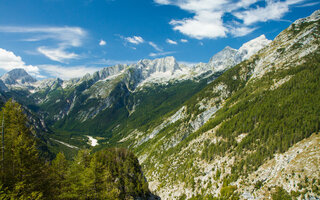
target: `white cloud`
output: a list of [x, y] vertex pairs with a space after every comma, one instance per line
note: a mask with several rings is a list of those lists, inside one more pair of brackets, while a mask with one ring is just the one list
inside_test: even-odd
[[154, 48], [156, 50], [162, 52], [160, 51], [164, 51], [159, 47], [155, 44], [155, 43], [150, 41], [150, 42], [147, 43]]
[[223, 26], [222, 17], [222, 13], [217, 12], [213, 12], [203, 11], [198, 13], [195, 17], [191, 18], [187, 18], [182, 20], [173, 20], [169, 23], [175, 27], [172, 29], [179, 31], [184, 34], [197, 39], [211, 38], [211, 39], [219, 37], [225, 37], [226, 35], [227, 29]]
[[229, 4], [230, 7], [226, 8], [227, 10], [227, 12], [233, 12], [231, 11], [236, 10], [240, 8], [245, 8], [245, 9], [258, 2], [258, 0], [241, 0], [239, 1], [234, 4]]
[[170, 44], [177, 45], [177, 42], [170, 39], [166, 39], [166, 42]]
[[20, 56], [16, 56], [13, 52], [0, 48], [0, 68], [6, 71], [9, 71], [16, 68], [21, 68], [26, 70], [30, 75], [40, 78], [45, 78], [39, 73], [39, 69], [37, 66], [27, 65], [25, 63]]
[[314, 6], [320, 4], [320, 2], [310, 2], [312, 3], [308, 3], [297, 6], [298, 7], [309, 7]]
[[[296, 6], [307, 0], [286, 0], [282, 1], [274, 0], [262, 0], [265, 2], [265, 6], [258, 6], [256, 2], [263, 2], [258, 0], [154, 0], [155, 3], [162, 5], [171, 5], [176, 6], [195, 15], [192, 17], [181, 19], [172, 19], [170, 22], [174, 30], [178, 31], [192, 38], [201, 39], [207, 38], [212, 39], [221, 37], [225, 37], [230, 34], [237, 37], [247, 35], [257, 28], [251, 26], [258, 22], [265, 22], [269, 20], [279, 20], [290, 10], [289, 6]], [[231, 14], [243, 22], [240, 23], [229, 18], [224, 18], [225, 14]], [[238, 33], [234, 32], [238, 29]]]
[[51, 49], [46, 47], [40, 47], [39, 46], [38, 51], [50, 59], [54, 61], [57, 61], [62, 63], [67, 61], [68, 60], [78, 58], [80, 57], [78, 55], [74, 53], [70, 53], [66, 52], [64, 48], [55, 48]]
[[196, 13], [204, 11], [218, 11], [222, 9], [226, 4], [230, 3], [230, 0], [172, 0], [171, 3], [179, 7], [184, 10], [186, 10], [193, 13]]
[[106, 41], [105, 41], [101, 39], [99, 43], [100, 46], [102, 46], [106, 45]]
[[144, 42], [144, 39], [140, 36], [134, 36], [132, 37], [125, 37], [124, 39], [128, 42], [134, 44], [140, 44]]
[[183, 43], [187, 43], [189, 41], [185, 39], [183, 39], [179, 40]]
[[155, 0], [156, 3], [164, 5], [169, 5], [170, 3], [170, 1], [168, 0]]
[[86, 32], [82, 29], [78, 27], [36, 27], [4, 26], [0, 26], [0, 32], [17, 33], [31, 33], [32, 35], [33, 36], [25, 40], [28, 41], [39, 41], [47, 39], [51, 39], [55, 40], [60, 41], [60, 45], [72, 46], [77, 47], [82, 45], [82, 39], [86, 36]]
[[49, 74], [53, 77], [58, 77], [65, 80], [73, 78], [81, 77], [89, 73], [91, 74], [99, 70], [100, 68], [95, 67], [77, 66], [68, 67], [53, 65], [40, 65], [39, 68]]
[[[19, 34], [24, 34], [27, 38], [23, 41], [35, 42], [37, 41], [52, 40], [58, 43], [55, 47], [47, 47], [49, 46], [42, 47], [38, 47], [38, 51], [50, 59], [55, 60], [53, 61], [63, 62], [70, 59], [79, 58], [78, 54], [72, 53], [67, 53], [66, 50], [72, 47], [79, 47], [82, 45], [83, 41], [87, 34], [84, 30], [78, 27], [30, 27], [8, 26], [0, 26], [0, 32], [14, 33]], [[30, 34], [31, 36], [27, 35]]]
[[152, 57], [156, 57], [163, 56], [171, 54], [174, 54], [176, 52], [172, 51], [170, 52], [166, 52], [154, 53], [150, 53], [149, 56]]
[[259, 7], [255, 9], [251, 9], [246, 11], [235, 13], [234, 14], [235, 16], [243, 21], [245, 25], [250, 25], [257, 22], [265, 22], [269, 20], [277, 20], [282, 18], [284, 14], [288, 12], [289, 10], [288, 5], [284, 2], [269, 2], [266, 7]]
[[[163, 51], [158, 45], [151, 41], [146, 41], [140, 36], [125, 37], [119, 34], [115, 35], [117, 36], [124, 40], [125, 41], [124, 46], [127, 46], [128, 41], [129, 43], [137, 45], [142, 43], [146, 43], [148, 44], [155, 49], [155, 50], [160, 52]], [[136, 50], [136, 47], [134, 46], [129, 46], [128, 44], [128, 47], [134, 50]]]
[[[99, 70], [101, 68], [97, 67], [75, 66], [68, 67], [53, 65], [38, 65], [40, 66], [26, 65], [25, 63], [20, 56], [15, 55], [13, 52], [0, 48], [0, 69], [7, 71], [18, 68], [21, 68], [25, 70], [31, 75], [37, 78], [45, 78], [47, 77], [42, 74], [50, 75], [48, 76], [54, 77], [58, 77], [64, 79], [68, 79], [77, 77], [81, 77], [88, 73], [93, 73]], [[119, 61], [120, 64], [123, 61]], [[111, 62], [113, 61], [108, 61]]]
[[224, 7], [230, 0], [172, 0], [168, 2], [164, 3], [157, 1], [155, 2], [159, 4], [168, 5], [168, 4], [177, 6], [182, 9], [190, 12], [194, 14], [194, 17], [190, 18], [186, 18], [181, 20], [172, 19], [170, 23], [173, 27], [173, 29], [178, 31], [193, 38], [200, 39], [206, 38], [210, 38], [225, 37], [227, 30], [223, 25], [222, 17], [224, 13], [223, 11]]
[[232, 27], [230, 30], [231, 34], [236, 37], [241, 37], [249, 34], [255, 30], [257, 29], [255, 28], [244, 27], [246, 26], [242, 27]]

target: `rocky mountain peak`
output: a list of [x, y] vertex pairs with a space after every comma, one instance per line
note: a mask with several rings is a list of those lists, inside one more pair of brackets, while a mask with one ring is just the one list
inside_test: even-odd
[[210, 60], [208, 64], [210, 68], [211, 68], [215, 71], [221, 71], [229, 68], [249, 58], [263, 48], [268, 45], [271, 41], [266, 38], [264, 34], [244, 44], [237, 50], [227, 46], [221, 51], [214, 55]]
[[100, 79], [104, 79], [110, 76], [113, 76], [120, 73], [127, 67], [128, 67], [127, 65], [123, 64], [118, 64], [116, 65], [111, 67], [107, 67], [103, 69], [98, 72], [97, 72], [99, 76]]
[[268, 45], [271, 41], [266, 38], [265, 35], [262, 35], [244, 44], [239, 48], [238, 53], [238, 59], [240, 59], [240, 62], [249, 58], [263, 48]]
[[11, 76], [12, 77], [18, 77], [16, 78], [27, 76], [29, 75], [25, 70], [21, 68], [16, 68], [18, 69], [14, 69], [8, 72], [7, 74]]
[[37, 81], [37, 80], [30, 75], [23, 69], [14, 69], [4, 74], [0, 79], [6, 84], [11, 85], [18, 84], [33, 83]]
[[232, 48], [228, 46], [226, 46], [223, 50], [214, 55], [210, 60], [208, 64], [212, 68], [216, 71], [220, 71], [225, 69], [227, 67], [232, 66], [236, 63], [235, 62], [234, 58], [237, 53], [237, 50]]
[[149, 73], [160, 72], [168, 72], [175, 73], [173, 72], [180, 69], [179, 65], [176, 60], [173, 56], [169, 56], [167, 57], [161, 58], [153, 60], [144, 59], [144, 60], [139, 61], [137, 65], [144, 71], [148, 71]]
[[220, 58], [222, 56], [226, 57], [228, 55], [232, 55], [236, 53], [237, 51], [237, 50], [230, 47], [231, 46], [226, 46], [223, 50], [219, 52], [212, 57], [211, 58], [209, 62], [209, 63], [216, 62], [214, 61], [218, 59], [216, 58]]
[[293, 24], [296, 25], [306, 22], [311, 22], [316, 21], [320, 19], [320, 9], [315, 11], [314, 10], [313, 14], [308, 17], [296, 20]]

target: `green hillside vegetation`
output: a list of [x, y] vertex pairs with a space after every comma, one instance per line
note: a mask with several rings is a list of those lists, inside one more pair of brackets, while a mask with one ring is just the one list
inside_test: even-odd
[[[232, 94], [223, 107], [215, 115], [215, 117], [210, 120], [202, 127], [198, 131], [193, 133], [175, 147], [164, 152], [159, 158], [165, 163], [165, 159], [172, 154], [178, 153], [189, 144], [188, 142], [209, 130], [210, 130], [221, 124], [220, 128], [216, 130], [216, 135], [224, 138], [216, 144], [208, 140], [203, 145], [201, 157], [209, 161], [227, 153], [232, 153], [237, 156], [241, 157], [235, 165], [232, 171], [232, 181], [235, 181], [241, 175], [246, 175], [259, 167], [266, 160], [272, 158], [274, 153], [283, 153], [291, 146], [301, 140], [308, 137], [313, 133], [319, 131], [320, 123], [320, 105], [317, 103], [320, 98], [320, 91], [318, 88], [320, 84], [320, 54], [309, 55], [304, 64], [288, 69], [266, 74], [261, 80], [251, 81], [246, 84], [239, 80], [239, 84], [233, 84], [232, 77], [242, 68], [248, 65], [241, 64], [230, 70], [225, 73], [205, 88], [198, 94], [185, 104], [189, 106], [200, 96], [204, 96], [211, 91], [214, 86], [221, 82], [225, 83], [231, 89], [229, 94]], [[274, 84], [274, 80], [279, 80], [287, 76], [292, 76], [292, 78], [275, 90], [270, 90], [270, 86]], [[234, 139], [239, 135], [243, 133], [249, 134], [239, 143]], [[176, 127], [171, 126], [166, 129], [172, 129]]]
[[35, 138], [26, 123], [26, 116], [22, 113], [22, 109], [20, 105], [10, 100], [5, 105], [1, 113], [4, 117], [5, 127], [4, 141], [4, 149], [0, 152], [4, 154], [4, 158], [1, 153], [0, 186], [0, 198], [3, 199], [103, 199], [147, 199], [151, 194], [149, 191], [147, 182], [143, 175], [137, 159], [134, 154], [125, 149], [113, 148], [97, 152], [93, 154], [88, 150], [80, 150], [73, 161], [67, 161], [63, 153], [59, 153], [52, 162], [45, 161], [39, 155]]
[[[87, 145], [82, 140], [87, 138], [83, 135], [103, 136], [104, 140], [99, 141], [99, 149], [106, 147], [118, 146], [127, 147], [131, 141], [125, 143], [119, 144], [118, 141], [132, 131], [136, 129], [143, 132], [162, 123], [162, 120], [174, 113], [179, 107], [182, 104], [196, 93], [206, 86], [207, 78], [199, 81], [193, 81], [189, 80], [185, 81], [170, 83], [168, 85], [156, 84], [150, 86], [146, 86], [143, 90], [139, 90], [133, 93], [130, 92], [124, 82], [119, 82], [115, 84], [109, 94], [112, 101], [112, 106], [102, 111], [96, 116], [83, 122], [76, 118], [80, 111], [87, 111], [91, 108], [99, 105], [102, 99], [96, 98], [89, 98], [90, 94], [82, 92], [86, 86], [78, 86], [74, 88], [63, 88], [59, 86], [50, 91], [43, 91], [33, 94], [35, 98], [42, 95], [42, 99], [45, 95], [48, 100], [37, 106], [38, 113], [48, 113], [46, 120], [55, 134], [51, 134], [50, 137], [57, 139], [82, 148]], [[57, 112], [65, 109], [67, 99], [72, 100], [76, 94], [77, 100], [71, 112], [66, 117], [54, 122], [53, 117]], [[56, 143], [52, 148], [55, 153], [59, 150]], [[67, 148], [63, 151], [67, 154], [71, 154]], [[219, 74], [215, 74], [211, 79], [215, 79]], [[81, 135], [83, 139], [78, 139]], [[100, 86], [103, 83], [99, 82]], [[108, 84], [107, 81], [104, 85]]]
[[[190, 80], [177, 83], [170, 83], [165, 86], [159, 84], [152, 87], [146, 88], [143, 90], [135, 93], [130, 97], [129, 102], [132, 102], [133, 104], [137, 104], [137, 108], [127, 119], [124, 124], [122, 124], [116, 129], [109, 131], [113, 136], [109, 142], [112, 144], [116, 144], [117, 141], [126, 136], [127, 133], [135, 129], [136, 129], [142, 132], [146, 132], [150, 129], [155, 127], [163, 122], [163, 118], [164, 119], [176, 112], [180, 105], [205, 86], [206, 81], [196, 82]], [[133, 141], [129, 141], [121, 145], [127, 146]]]
[[[232, 170], [236, 180], [237, 175], [241, 174], [245, 175], [255, 170], [268, 159], [273, 157], [273, 153], [282, 153], [288, 150], [289, 147], [314, 133], [319, 131], [320, 123], [320, 105], [317, 103], [320, 98], [320, 92], [318, 88], [320, 83], [320, 56], [317, 54], [308, 57], [306, 63], [290, 69], [266, 74], [261, 80], [250, 82], [246, 87], [235, 92], [232, 98], [228, 100], [224, 108], [219, 111], [214, 119], [209, 122], [200, 132], [208, 130], [221, 123], [221, 127], [217, 130], [216, 135], [225, 138], [220, 142], [211, 145], [209, 140], [204, 146], [202, 157], [208, 160], [210, 160], [227, 152], [232, 152], [236, 155], [243, 158], [239, 160]], [[275, 90], [271, 90], [267, 87], [273, 84], [273, 80], [279, 80], [287, 76], [292, 76], [292, 78]], [[243, 132], [249, 134], [239, 143], [234, 139]], [[248, 154], [247, 152], [253, 152]], [[226, 121], [222, 120], [229, 119]]]
[[[109, 138], [116, 136], [122, 138], [124, 133], [128, 130], [138, 128], [144, 131], [148, 129], [145, 125], [153, 119], [162, 117], [167, 113], [175, 109], [179, 106], [196, 92], [204, 86], [204, 80], [201, 84], [191, 81], [185, 81], [181, 83], [173, 83], [166, 86], [160, 85], [154, 85], [151, 87], [144, 88], [144, 90], [133, 93], [130, 93], [124, 84], [120, 83], [113, 91], [110, 95], [113, 99], [114, 103], [111, 108], [107, 109], [99, 114], [94, 118], [82, 123], [74, 121], [67, 122], [62, 122], [63, 126], [61, 128], [64, 130], [72, 130], [77, 129], [80, 131], [88, 132], [97, 135], [102, 135]], [[130, 116], [129, 111], [133, 110], [133, 105], [136, 105], [135, 111]], [[118, 130], [122, 130], [123, 134], [113, 134]], [[75, 119], [72, 114], [66, 119], [68, 120]], [[120, 124], [120, 126], [116, 129], [114, 128]], [[75, 109], [75, 111], [79, 109]]]
[[[231, 167], [231, 171], [215, 178], [217, 188], [219, 182], [221, 191], [240, 178], [240, 184], [244, 184], [248, 175], [255, 171], [268, 160], [274, 157], [274, 153], [285, 153], [291, 146], [315, 133], [320, 131], [320, 107], [319, 103], [320, 95], [319, 87], [320, 83], [320, 55], [318, 50], [311, 54], [298, 60], [293, 64], [284, 63], [274, 67], [260, 78], [251, 78], [254, 67], [263, 55], [259, 54], [247, 61], [241, 63], [223, 74], [183, 104], [187, 107], [187, 117], [161, 130], [155, 138], [135, 149], [138, 155], [149, 155], [143, 163], [144, 170], [148, 173], [157, 174], [157, 180], [162, 183], [157, 190], [172, 185], [185, 183], [185, 186], [200, 194], [194, 199], [211, 199], [210, 195], [205, 195], [206, 189], [197, 190], [195, 186], [206, 184], [209, 191], [212, 184], [196, 183], [196, 177], [205, 175], [194, 163], [200, 162], [211, 163], [226, 156], [235, 158]], [[227, 87], [224, 91], [227, 95], [222, 99], [216, 101], [215, 105], [223, 105], [208, 122], [197, 131], [183, 138], [178, 145], [171, 147], [167, 145], [170, 141], [162, 139], [184, 131], [181, 127], [188, 127], [187, 123], [204, 110], [199, 110], [199, 100], [218, 98], [222, 95], [214, 89], [221, 84]], [[200, 149], [192, 150], [197, 147], [189, 145], [204, 135], [209, 135], [210, 139], [198, 144]], [[287, 199], [288, 195], [278, 188], [273, 196], [276, 200], [279, 196]], [[241, 141], [237, 141], [237, 137], [243, 134], [246, 135]], [[215, 170], [219, 172], [224, 171], [224, 167]], [[171, 170], [173, 162], [180, 165], [174, 165], [175, 169]], [[216, 143], [212, 138], [218, 138]], [[152, 164], [156, 159], [157, 165]], [[281, 80], [286, 80], [277, 85]], [[214, 134], [210, 133], [215, 128]]]

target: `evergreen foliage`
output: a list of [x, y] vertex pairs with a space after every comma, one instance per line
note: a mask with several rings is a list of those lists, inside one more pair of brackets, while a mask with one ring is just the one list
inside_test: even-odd
[[[150, 194], [146, 180], [143, 176], [138, 162], [135, 156], [130, 152], [124, 149], [114, 148], [116, 149], [108, 149], [99, 151], [92, 155], [90, 154], [88, 150], [80, 150], [74, 160], [69, 166], [65, 165], [67, 162], [60, 153], [53, 162], [53, 168], [59, 170], [54, 174], [57, 175], [62, 174], [59, 181], [56, 182], [56, 186], [60, 193], [57, 199], [127, 199], [134, 198], [147, 199]], [[62, 168], [58, 166], [63, 166]]]
[[21, 106], [10, 99], [5, 105], [2, 111], [4, 118], [4, 123], [5, 127], [4, 132], [4, 154], [4, 159], [2, 156], [1, 169], [0, 173], [2, 184], [2, 192], [6, 194], [8, 198], [15, 199], [34, 199], [49, 198], [51, 194], [49, 189], [47, 187], [49, 184], [48, 173], [47, 169], [49, 165], [39, 158], [38, 150], [36, 148], [36, 143], [30, 130], [26, 125], [26, 118], [22, 111]]
[[276, 192], [272, 193], [272, 200], [292, 200], [292, 199], [288, 192], [281, 187], [276, 187], [275, 191]]
[[35, 138], [26, 124], [27, 120], [22, 111], [21, 106], [10, 99], [5, 105], [2, 111], [4, 118], [5, 125], [4, 144], [5, 144], [3, 161], [1, 162], [0, 177], [0, 195], [1, 199], [30, 199], [34, 200], [41, 199], [107, 199], [111, 200], [118, 199], [147, 199], [151, 194], [149, 191], [147, 182], [143, 175], [138, 161], [134, 154], [125, 149], [114, 148], [102, 150], [92, 154], [87, 150], [80, 150], [73, 161], [67, 161], [63, 153], [58, 153], [55, 159], [50, 163], [46, 162], [40, 158], [36, 144]]

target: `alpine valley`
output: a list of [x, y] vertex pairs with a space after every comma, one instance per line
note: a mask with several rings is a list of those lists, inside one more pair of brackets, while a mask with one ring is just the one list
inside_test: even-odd
[[[37, 80], [22, 69], [15, 69], [3, 75], [0, 79], [0, 94], [1, 106], [10, 99], [21, 104], [34, 133], [41, 143], [39, 147], [45, 157], [53, 158], [62, 150], [68, 159], [72, 159], [80, 149], [89, 149], [93, 152], [100, 152], [110, 148], [127, 148], [137, 156], [148, 185], [151, 192], [163, 199], [320, 199], [320, 27], [320, 9], [310, 16], [296, 21], [271, 41], [263, 35], [244, 44], [238, 49], [227, 47], [212, 57], [208, 63], [201, 63], [191, 66], [180, 64], [172, 56], [153, 60], [141, 60], [135, 64], [125, 65], [121, 64], [109, 67], [83, 77], [69, 80], [55, 79]], [[120, 153], [115, 150], [110, 150], [112, 154]], [[120, 155], [132, 155], [126, 152]]]

